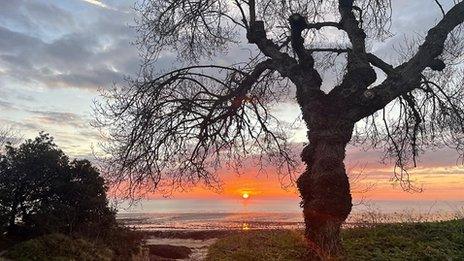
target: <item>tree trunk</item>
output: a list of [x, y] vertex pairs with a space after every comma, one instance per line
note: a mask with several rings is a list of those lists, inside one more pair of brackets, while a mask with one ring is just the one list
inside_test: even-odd
[[344, 165], [345, 151], [347, 145], [352, 136], [353, 126], [351, 123], [342, 122], [337, 120], [329, 120], [321, 118], [316, 124], [311, 124], [312, 127], [308, 133], [310, 144], [303, 150], [302, 159], [307, 165], [306, 171], [298, 178], [298, 186], [302, 199], [302, 205], [306, 228], [305, 234], [312, 249], [323, 259], [337, 256], [342, 251], [340, 236], [341, 225], [346, 219], [351, 211], [352, 205], [352, 201], [349, 182]]

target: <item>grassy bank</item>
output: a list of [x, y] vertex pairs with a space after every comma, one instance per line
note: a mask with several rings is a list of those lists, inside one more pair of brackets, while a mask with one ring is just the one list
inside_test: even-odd
[[[405, 224], [407, 223], [378, 225], [374, 227], [346, 229], [342, 233], [342, 241], [346, 252], [342, 260], [464, 260], [464, 220], [452, 220], [454, 221]], [[301, 231], [245, 231], [242, 233], [229, 236], [219, 240], [210, 247], [207, 260], [232, 260], [236, 261], [255, 260], [303, 260], [308, 251]]]

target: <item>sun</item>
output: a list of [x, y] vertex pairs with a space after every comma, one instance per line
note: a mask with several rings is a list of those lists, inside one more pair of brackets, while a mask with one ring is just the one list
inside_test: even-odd
[[242, 198], [244, 199], [248, 199], [250, 197], [249, 193], [245, 192], [243, 193], [242, 194]]

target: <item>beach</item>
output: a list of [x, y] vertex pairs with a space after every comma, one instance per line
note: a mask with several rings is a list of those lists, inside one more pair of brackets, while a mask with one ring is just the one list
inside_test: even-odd
[[[260, 230], [304, 230], [304, 224], [302, 215], [298, 210], [298, 205], [290, 201], [283, 205], [281, 200], [261, 202], [255, 206], [248, 202], [246, 206], [240, 201], [214, 203], [209, 211], [203, 209], [207, 204], [197, 200], [188, 201], [167, 199], [160, 202], [153, 201], [143, 202], [131, 208], [126, 208], [118, 214], [119, 222], [143, 233], [146, 239], [145, 244], [149, 249], [155, 249], [160, 246], [188, 247], [191, 251], [188, 257], [180, 260], [203, 260], [207, 253], [208, 249], [217, 239], [234, 234]], [[352, 213], [343, 227], [347, 228], [369, 226], [380, 223], [419, 222], [448, 220], [463, 217], [464, 201], [434, 201], [408, 202], [378, 201], [367, 204], [355, 205]], [[167, 256], [161, 256], [151, 255], [153, 260], [169, 260]], [[277, 204], [281, 206], [287, 206], [286, 212], [276, 212]], [[160, 252], [151, 251], [162, 255], [168, 251], [164, 250]], [[236, 212], [223, 212], [228, 209], [232, 209]], [[168, 206], [162, 209], [159, 205]]]

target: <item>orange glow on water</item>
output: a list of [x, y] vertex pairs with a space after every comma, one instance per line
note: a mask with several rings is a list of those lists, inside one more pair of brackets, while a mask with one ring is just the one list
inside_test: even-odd
[[247, 223], [243, 223], [242, 226], [242, 230], [246, 230], [244, 231], [249, 230], [250, 230], [250, 224]]

